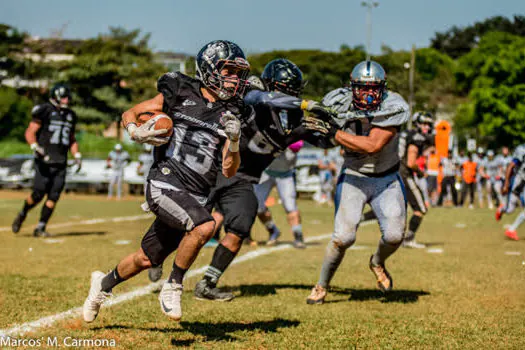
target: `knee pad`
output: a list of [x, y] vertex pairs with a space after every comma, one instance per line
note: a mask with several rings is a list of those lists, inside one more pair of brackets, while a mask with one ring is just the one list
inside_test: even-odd
[[356, 236], [354, 231], [353, 235], [352, 233], [344, 234], [338, 233], [334, 233], [334, 234], [331, 240], [332, 244], [336, 247], [341, 250], [345, 250], [349, 248], [354, 244], [356, 240]]

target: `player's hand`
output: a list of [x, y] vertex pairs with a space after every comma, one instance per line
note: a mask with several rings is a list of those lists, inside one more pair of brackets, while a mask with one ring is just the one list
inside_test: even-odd
[[169, 141], [169, 137], [158, 137], [158, 135], [166, 134], [169, 131], [166, 129], [161, 129], [155, 130], [153, 127], [157, 119], [156, 118], [152, 118], [145, 123], [138, 127], [132, 123], [127, 125], [127, 130], [132, 140], [138, 143], [146, 143], [151, 144], [155, 146], [159, 146], [165, 144]]
[[239, 119], [229, 111], [228, 111], [222, 115], [222, 121], [224, 125], [224, 132], [226, 136], [231, 142], [236, 143], [239, 141], [241, 134], [241, 123]]
[[501, 191], [502, 195], [506, 195], [508, 192], [509, 188], [509, 184], [505, 184], [502, 189]]
[[81, 171], [82, 165], [82, 156], [80, 152], [77, 152], [74, 156], [75, 160], [75, 164], [77, 165], [76, 173], [79, 173]]
[[263, 91], [266, 91], [266, 87], [264, 83], [258, 76], [254, 75], [250, 75], [247, 80], [248, 80], [248, 83], [251, 89], [255, 89]]
[[326, 121], [321, 118], [313, 115], [303, 116], [302, 124], [305, 129], [312, 132], [317, 132], [321, 134], [330, 138], [334, 138], [338, 128], [336, 124], [330, 121]]
[[41, 158], [45, 161], [48, 161], [49, 159], [49, 154], [48, 156], [44, 148], [36, 143], [34, 143], [30, 145], [31, 150], [34, 152], [35, 157], [40, 158]]
[[324, 120], [328, 120], [337, 115], [333, 110], [315, 101], [311, 100], [303, 100], [301, 104], [301, 109], [312, 113], [315, 114], [320, 117]]

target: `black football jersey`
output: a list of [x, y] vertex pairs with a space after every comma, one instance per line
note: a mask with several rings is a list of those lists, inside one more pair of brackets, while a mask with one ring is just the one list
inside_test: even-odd
[[171, 72], [164, 75], [158, 81], [157, 88], [164, 98], [163, 112], [170, 116], [173, 122], [174, 132], [168, 144], [155, 149], [155, 161], [147, 179], [165, 182], [201, 196], [208, 196], [211, 187], [215, 185], [217, 174], [221, 170], [222, 150], [226, 139], [224, 133], [219, 133], [222, 128], [221, 117], [226, 111], [230, 111], [235, 115], [239, 115], [245, 109], [241, 100], [208, 102], [201, 93], [202, 82], [180, 73]]
[[70, 108], [59, 108], [48, 102], [35, 106], [32, 111], [32, 120], [41, 125], [37, 133], [37, 142], [45, 151], [49, 158], [45, 163], [52, 164], [65, 164], [67, 160], [68, 151], [70, 147], [71, 139], [71, 135], [74, 135], [77, 121], [77, 116]]
[[401, 171], [403, 175], [408, 175], [413, 172], [407, 167], [407, 157], [408, 149], [410, 145], [414, 145], [417, 147], [418, 151], [417, 157], [420, 157], [426, 149], [434, 145], [434, 135], [426, 135], [421, 133], [414, 129], [410, 130], [406, 130], [401, 133], [399, 140], [399, 151], [398, 155], [401, 160]]
[[316, 145], [322, 146], [322, 138], [307, 131], [300, 125], [304, 114], [300, 109], [301, 99], [287, 95], [257, 91], [252, 91], [247, 95], [246, 102], [250, 105], [251, 111], [243, 115], [241, 122], [242, 134], [240, 142], [240, 148], [241, 164], [236, 175], [255, 183], [259, 181], [261, 174], [280, 153], [293, 143], [300, 140], [305, 140]]

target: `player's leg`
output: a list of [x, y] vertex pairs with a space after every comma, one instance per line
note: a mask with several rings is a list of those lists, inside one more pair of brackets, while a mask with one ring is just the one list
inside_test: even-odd
[[257, 199], [253, 191], [253, 186], [247, 182], [238, 182], [226, 189], [217, 200], [218, 204], [224, 216], [224, 225], [226, 233], [225, 237], [221, 240], [215, 251], [210, 265], [203, 278], [197, 285], [194, 292], [196, 298], [203, 300], [228, 301], [234, 299], [234, 294], [220, 291], [216, 286], [219, 280], [241, 249], [243, 240], [248, 237], [256, 217], [258, 205]]
[[146, 233], [142, 240], [140, 249], [122, 259], [113, 270], [106, 274], [100, 271], [93, 272], [91, 276], [91, 285], [88, 297], [86, 299], [83, 308], [83, 317], [86, 322], [93, 322], [97, 316], [101, 306], [110, 295], [114, 287], [138, 274], [142, 271], [151, 267], [161, 265], [165, 258], [178, 247], [184, 232], [178, 232], [163, 222], [157, 217]]
[[118, 173], [116, 182], [117, 184], [117, 199], [120, 200], [122, 196], [123, 178], [123, 173], [121, 172], [119, 173]]
[[40, 219], [34, 231], [34, 236], [41, 236], [46, 237], [50, 235], [46, 231], [46, 227], [49, 220], [54, 211], [56, 204], [59, 199], [62, 192], [65, 186], [66, 168], [62, 167], [60, 168], [51, 168], [50, 180], [47, 195], [47, 199], [42, 208], [41, 213]]
[[[415, 239], [415, 235], [420, 225], [427, 210], [425, 205], [423, 196], [413, 177], [408, 176], [403, 178], [405, 186], [407, 200], [413, 210], [413, 214], [410, 220], [408, 229], [405, 234], [403, 242], [403, 247], [421, 249], [427, 247], [423, 244], [417, 243]], [[444, 183], [442, 187], [443, 190], [440, 199], [442, 204], [443, 192], [446, 192], [446, 183]], [[439, 201], [437, 205], [440, 205]]]
[[327, 246], [321, 270], [320, 277], [316, 285], [312, 290], [307, 299], [307, 304], [316, 304], [323, 303], [330, 283], [347, 250], [355, 243], [356, 233], [361, 217], [362, 210], [368, 199], [367, 192], [367, 178], [362, 178], [350, 175], [342, 174], [339, 179], [337, 186], [336, 201], [335, 205], [336, 209], [335, 215], [334, 232], [330, 241]]
[[287, 220], [292, 229], [294, 239], [293, 246], [300, 249], [306, 248], [303, 236], [300, 213], [297, 207], [296, 198], [297, 194], [296, 193], [295, 181], [294, 176], [286, 176], [288, 177], [278, 178], [276, 180], [277, 189], [283, 206], [287, 214]]
[[406, 220], [406, 203], [403, 183], [399, 175], [393, 174], [381, 179], [383, 181], [391, 181], [384, 190], [385, 186], [376, 186], [377, 191], [372, 198], [370, 204], [377, 216], [382, 234], [377, 251], [370, 259], [370, 268], [377, 278], [377, 286], [384, 292], [390, 291], [393, 287], [393, 282], [391, 277], [385, 267], [385, 261], [398, 249], [402, 242], [405, 230]]
[[494, 209], [493, 200], [492, 193], [493, 195], [492, 183], [491, 179], [485, 179], [485, 183], [484, 185], [487, 198], [487, 204], [489, 209]]
[[108, 199], [111, 199], [113, 195], [114, 187], [117, 181], [117, 177], [116, 179], [117, 174], [113, 171], [112, 170], [110, 177], [110, 181], [108, 187]]
[[267, 241], [267, 245], [274, 245], [277, 241], [280, 235], [280, 231], [273, 221], [271, 213], [267, 207], [265, 203], [271, 191], [275, 184], [275, 179], [267, 174], [268, 173], [263, 172], [259, 184], [254, 185], [254, 191], [258, 201], [258, 210], [257, 215], [267, 230], [269, 234], [269, 240]]
[[35, 161], [35, 174], [32, 192], [27, 198], [24, 202], [23, 208], [17, 215], [14, 220], [12, 224], [12, 229], [13, 233], [18, 233], [29, 211], [40, 203], [40, 202], [45, 196], [48, 190], [51, 178], [50, 179], [49, 167], [45, 164]]

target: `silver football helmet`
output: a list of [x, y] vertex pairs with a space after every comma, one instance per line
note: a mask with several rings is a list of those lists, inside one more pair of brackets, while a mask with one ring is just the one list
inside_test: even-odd
[[386, 72], [380, 64], [374, 61], [368, 60], [359, 63], [355, 66], [350, 75], [353, 98], [352, 102], [355, 108], [363, 110], [373, 110], [377, 109], [382, 101], [383, 95], [386, 85]]

